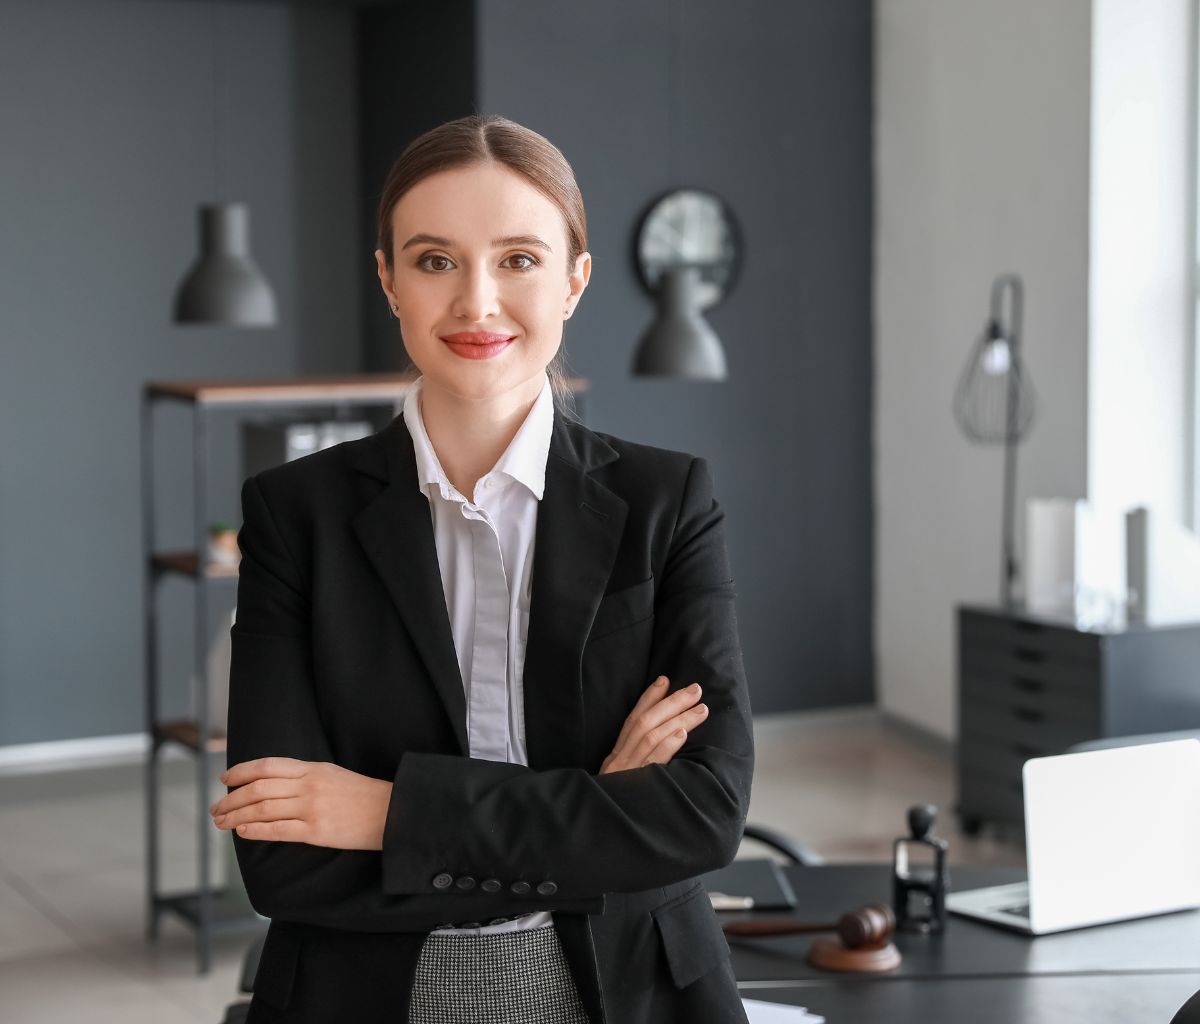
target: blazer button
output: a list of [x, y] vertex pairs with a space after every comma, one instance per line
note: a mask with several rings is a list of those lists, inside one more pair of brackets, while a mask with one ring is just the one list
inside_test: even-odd
[[486, 892], [493, 893], [500, 891], [502, 888], [502, 884], [499, 880], [492, 878], [487, 878], [481, 884], [481, 889]]
[[510, 886], [510, 891], [517, 895], [522, 896], [526, 895], [531, 891], [531, 887], [529, 883], [522, 880], [514, 881]]
[[537, 885], [537, 894], [544, 896], [550, 896], [557, 892], [557, 884], [551, 881], [543, 881]]
[[465, 891], [472, 889], [476, 884], [476, 880], [471, 876], [461, 876], [456, 881], [456, 885], [458, 889]]
[[435, 889], [442, 890], [448, 889], [453, 883], [453, 876], [445, 872], [441, 872], [432, 879], [432, 884]]

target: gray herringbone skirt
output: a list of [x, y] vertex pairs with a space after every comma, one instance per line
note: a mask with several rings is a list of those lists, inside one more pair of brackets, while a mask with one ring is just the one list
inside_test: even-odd
[[554, 926], [481, 935], [428, 935], [417, 963], [408, 1017], [410, 1024], [590, 1024]]

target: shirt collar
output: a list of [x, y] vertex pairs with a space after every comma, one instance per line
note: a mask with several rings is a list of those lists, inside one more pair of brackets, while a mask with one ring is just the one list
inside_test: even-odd
[[[548, 375], [544, 370], [542, 387], [530, 411], [507, 448], [490, 472], [501, 472], [525, 485], [539, 501], [544, 495], [545, 470], [553, 427], [553, 394]], [[432, 483], [447, 491], [451, 485], [430, 442], [422, 417], [419, 398], [424, 376], [417, 378], [406, 396], [402, 411], [405, 423], [413, 440], [419, 489], [423, 490]]]

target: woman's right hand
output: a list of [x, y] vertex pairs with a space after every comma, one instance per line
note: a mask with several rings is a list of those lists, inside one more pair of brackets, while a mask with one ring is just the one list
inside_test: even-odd
[[702, 695], [698, 682], [668, 695], [669, 679], [660, 675], [645, 691], [626, 719], [613, 751], [604, 759], [600, 774], [640, 767], [653, 763], [664, 764], [670, 761], [686, 740], [688, 732], [706, 719], [708, 711], [707, 705], [697, 703]]

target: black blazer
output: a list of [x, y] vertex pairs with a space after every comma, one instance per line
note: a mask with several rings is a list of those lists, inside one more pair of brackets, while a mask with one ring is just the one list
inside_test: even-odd
[[[258, 473], [242, 485], [241, 559], [231, 657], [227, 764], [273, 755], [328, 762], [395, 784], [381, 851], [350, 851], [232, 836], [247, 892], [256, 911], [270, 918], [248, 1021], [404, 1022], [420, 947], [431, 928], [549, 909], [592, 1024], [745, 1021], [725, 939], [697, 876], [731, 861], [740, 841], [750, 796], [753, 756], [751, 718], [721, 509], [704, 459], [595, 432], [555, 412], [543, 498], [538, 507], [524, 685], [528, 767], [468, 758], [465, 698], [442, 587], [428, 500], [418, 488], [412, 441], [401, 415], [379, 432]], [[668, 765], [597, 775], [636, 699], [659, 673], [669, 676], [672, 689], [699, 681], [710, 713]]]

